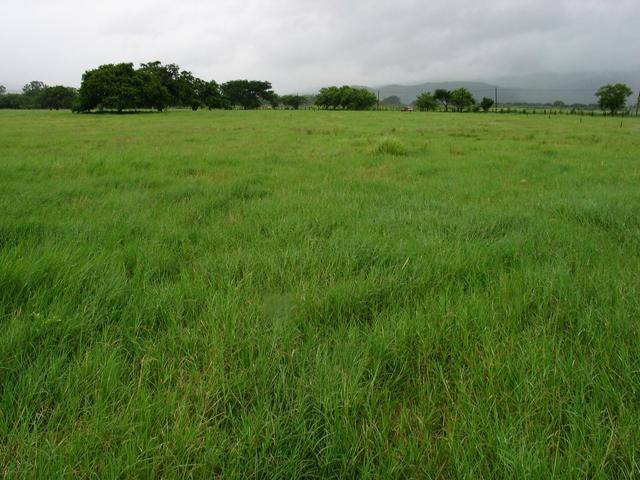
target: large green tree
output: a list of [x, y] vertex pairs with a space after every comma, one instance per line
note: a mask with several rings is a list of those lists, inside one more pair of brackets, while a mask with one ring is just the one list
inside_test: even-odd
[[421, 111], [430, 111], [435, 110], [437, 106], [437, 102], [433, 95], [429, 92], [424, 92], [416, 98], [415, 103], [416, 107]]
[[436, 89], [433, 95], [434, 99], [441, 103], [445, 109], [445, 111], [448, 111], [448, 107], [450, 102], [451, 97], [451, 93], [449, 90], [443, 89]]
[[599, 88], [595, 95], [598, 97], [598, 103], [601, 109], [608, 111], [612, 114], [614, 114], [625, 107], [627, 97], [631, 96], [633, 92], [627, 84], [618, 83], [616, 84], [609, 84]]
[[180, 87], [179, 83], [180, 77], [180, 67], [175, 64], [168, 64], [164, 65], [159, 61], [152, 61], [154, 62], [142, 63], [139, 70], [149, 72], [154, 77], [158, 79], [168, 92], [170, 97], [169, 105], [177, 106], [180, 105]]
[[224, 96], [225, 96], [230, 106], [240, 106], [246, 109], [254, 109], [258, 108], [265, 102], [270, 102], [275, 94], [272, 89], [271, 83], [267, 81], [245, 80], [235, 80], [224, 83], [221, 88]]
[[160, 76], [151, 71], [140, 69], [135, 72], [135, 84], [139, 90], [137, 100], [136, 107], [155, 109], [159, 111], [165, 110], [172, 102], [172, 97], [168, 89], [164, 84]]
[[377, 104], [377, 98], [373, 93], [366, 89], [347, 86], [338, 87], [333, 86], [322, 88], [316, 97], [315, 103], [320, 107], [326, 109], [333, 109], [340, 108], [348, 110], [366, 110]]
[[465, 88], [461, 87], [452, 91], [450, 97], [449, 103], [459, 112], [461, 112], [468, 109], [476, 103], [474, 98], [471, 92]]
[[132, 63], [102, 65], [96, 69], [85, 72], [79, 92], [79, 110], [86, 111], [97, 109], [115, 110], [121, 112], [126, 109], [134, 109], [140, 107], [145, 103], [142, 90], [142, 79], [137, 75]]

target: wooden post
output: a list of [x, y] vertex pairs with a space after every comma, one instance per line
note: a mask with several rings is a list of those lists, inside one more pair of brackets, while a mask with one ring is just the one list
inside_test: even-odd
[[498, 89], [499, 88], [495, 87], [495, 110], [497, 113], [498, 109]]

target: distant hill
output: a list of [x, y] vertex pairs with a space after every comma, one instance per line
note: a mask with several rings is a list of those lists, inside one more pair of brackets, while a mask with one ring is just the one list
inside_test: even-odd
[[516, 103], [520, 102], [537, 103], [553, 102], [558, 99], [568, 104], [577, 103], [587, 104], [596, 102], [594, 93], [600, 86], [610, 83], [626, 83], [635, 91], [635, 96], [628, 101], [635, 104], [640, 86], [640, 71], [637, 72], [603, 73], [537, 74], [521, 76], [500, 77], [488, 82], [470, 81], [429, 82], [407, 85], [393, 84], [376, 87], [365, 87], [374, 92], [380, 91], [380, 99], [395, 95], [400, 97], [404, 103], [410, 103], [421, 93], [427, 91], [433, 92], [435, 89], [442, 88], [450, 90], [462, 87], [469, 89], [478, 100], [485, 96], [493, 98], [495, 94], [495, 88], [498, 87], [498, 99], [500, 103]]

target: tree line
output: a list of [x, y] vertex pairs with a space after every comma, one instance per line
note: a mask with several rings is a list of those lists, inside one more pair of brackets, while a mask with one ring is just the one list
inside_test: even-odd
[[[459, 112], [468, 111], [481, 111], [488, 112], [495, 104], [493, 99], [484, 96], [479, 103], [467, 88], [459, 88], [454, 90], [438, 89], [433, 92], [423, 92], [412, 102], [420, 111], [430, 111], [442, 109], [446, 112], [452, 109]], [[598, 106], [604, 111], [613, 115], [625, 108], [627, 100], [633, 93], [629, 86], [621, 83], [604, 85], [596, 91], [595, 95], [598, 99]], [[400, 101], [399, 97], [388, 97], [383, 103], [399, 105]], [[556, 101], [554, 106], [564, 106], [564, 102]]]
[[[286, 95], [276, 95], [269, 81], [249, 80], [234, 80], [219, 84], [214, 80], [203, 80], [174, 64], [165, 64], [155, 61], [141, 64], [138, 69], [131, 63], [107, 64], [84, 72], [79, 90], [61, 85], [49, 86], [39, 81], [33, 81], [25, 85], [20, 94], [7, 93], [5, 87], [0, 84], [0, 108], [18, 109], [23, 108], [68, 109], [79, 112], [98, 111], [117, 111], [151, 109], [162, 111], [170, 107], [219, 109], [243, 108], [254, 109], [265, 106], [298, 109], [303, 105], [314, 106], [320, 109], [366, 110], [379, 106], [403, 106], [398, 96], [387, 97], [380, 103], [374, 93], [368, 89], [350, 86], [333, 86], [322, 88], [316, 96]], [[444, 89], [421, 93], [411, 104], [421, 111], [488, 111], [495, 105], [493, 99], [485, 97], [478, 102], [467, 88], [458, 88], [451, 91]], [[604, 111], [614, 114], [626, 108], [626, 102], [632, 91], [627, 85], [619, 83], [603, 86], [595, 92], [599, 107]]]
[[0, 84], [0, 108], [9, 109], [42, 108], [40, 109], [72, 109], [78, 97], [78, 93], [76, 89], [69, 87], [59, 85], [55, 86], [49, 86], [40, 81], [32, 81], [24, 86], [21, 93], [6, 93], [6, 88]]
[[195, 111], [201, 108], [230, 108], [234, 106], [240, 106], [247, 109], [257, 108], [265, 102], [271, 102], [276, 99], [270, 82], [251, 80], [233, 80], [220, 85], [214, 80], [207, 81], [196, 77], [189, 71], [183, 70], [176, 64], [164, 65], [160, 62], [142, 63], [137, 70], [132, 63], [109, 64], [87, 71], [83, 74], [76, 111], [83, 112], [94, 110], [112, 110], [120, 112], [127, 110], [150, 109], [162, 111], [170, 107], [187, 107]]

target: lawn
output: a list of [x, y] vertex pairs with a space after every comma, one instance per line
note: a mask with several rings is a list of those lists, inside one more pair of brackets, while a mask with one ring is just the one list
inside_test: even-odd
[[617, 478], [640, 477], [640, 119], [565, 116], [373, 112], [263, 111], [172, 112], [134, 115], [78, 115], [64, 112], [0, 112], [0, 476], [26, 478]]

